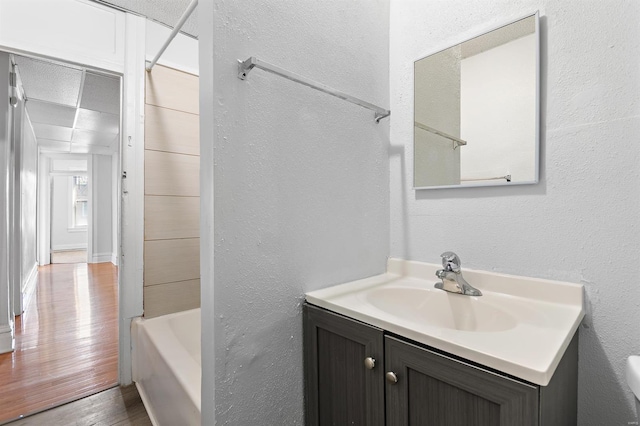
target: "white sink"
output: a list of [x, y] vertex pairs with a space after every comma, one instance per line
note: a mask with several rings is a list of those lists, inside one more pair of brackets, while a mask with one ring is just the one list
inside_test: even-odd
[[627, 361], [626, 372], [627, 383], [633, 392], [635, 396], [636, 401], [636, 405], [640, 408], [638, 402], [640, 399], [640, 356], [630, 356]]
[[514, 328], [517, 324], [516, 317], [500, 307], [494, 296], [490, 294], [489, 297], [473, 297], [454, 294], [430, 288], [418, 288], [396, 286], [391, 287], [375, 288], [366, 293], [367, 301], [380, 310], [417, 324], [426, 323], [432, 326], [461, 331], [497, 332]]
[[307, 293], [306, 298], [308, 302], [394, 333], [540, 385], [547, 385], [584, 315], [583, 285], [463, 269], [464, 276], [471, 285], [481, 290], [484, 295], [476, 297], [450, 293], [433, 288], [436, 281], [435, 272], [441, 265], [389, 259], [387, 273]]

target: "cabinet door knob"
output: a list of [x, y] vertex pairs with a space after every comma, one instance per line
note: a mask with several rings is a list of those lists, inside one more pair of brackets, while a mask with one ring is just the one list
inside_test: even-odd
[[385, 376], [386, 376], [387, 381], [392, 384], [396, 384], [398, 381], [398, 379], [395, 373], [393, 372], [387, 372]]
[[367, 357], [366, 359], [365, 357], [364, 363], [365, 367], [370, 370], [374, 369], [375, 365], [375, 359], [371, 357]]

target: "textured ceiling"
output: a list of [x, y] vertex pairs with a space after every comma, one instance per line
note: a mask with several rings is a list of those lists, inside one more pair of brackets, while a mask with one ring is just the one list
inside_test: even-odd
[[[147, 17], [147, 18], [164, 24], [172, 28], [174, 27], [190, 3], [190, 0], [93, 0], [99, 3], [125, 10]], [[198, 37], [197, 26], [197, 18], [198, 8], [196, 8], [182, 27], [181, 32], [196, 38]]]
[[15, 60], [20, 80], [27, 99], [26, 108], [32, 123], [39, 146], [45, 150], [61, 152], [108, 154], [117, 151], [119, 138], [120, 110], [120, 79], [78, 67], [60, 63], [28, 58], [16, 55]]
[[[82, 81], [82, 69], [78, 68], [60, 66], [52, 63], [26, 58], [20, 58], [19, 64], [20, 70], [20, 75], [24, 86], [29, 87], [30, 97], [37, 99], [46, 99], [59, 104], [76, 107], [78, 97]], [[50, 78], [44, 79], [39, 77], [46, 74]]]
[[120, 106], [120, 82], [118, 78], [110, 77], [87, 72], [85, 78], [81, 101], [79, 106], [82, 108], [92, 110], [114, 114], [119, 114]]

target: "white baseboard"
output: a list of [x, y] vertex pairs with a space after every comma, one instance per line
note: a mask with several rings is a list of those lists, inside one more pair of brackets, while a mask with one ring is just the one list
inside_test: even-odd
[[116, 253], [112, 253], [111, 256], [111, 263], [115, 265], [116, 266], [118, 266], [118, 257]]
[[87, 244], [85, 243], [83, 244], [61, 244], [53, 246], [52, 246], [51, 250], [54, 251], [75, 250], [86, 250], [87, 248]]
[[38, 273], [38, 265], [34, 264], [31, 270], [28, 274], [24, 283], [22, 287], [22, 306], [23, 312], [27, 310], [29, 304], [32, 299], [32, 297], [37, 285]]
[[15, 344], [13, 333], [13, 328], [11, 324], [7, 326], [0, 326], [0, 353], [5, 353], [14, 351], [14, 342]]
[[91, 263], [98, 263], [111, 262], [112, 260], [112, 253], [94, 253], [90, 262]]

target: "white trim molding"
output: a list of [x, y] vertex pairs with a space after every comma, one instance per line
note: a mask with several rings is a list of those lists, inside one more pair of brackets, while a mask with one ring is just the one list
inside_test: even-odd
[[120, 286], [119, 297], [120, 314], [119, 339], [119, 381], [122, 386], [132, 384], [131, 335], [130, 326], [133, 318], [141, 316], [143, 312], [143, 256], [144, 234], [144, 130], [145, 48], [146, 42], [145, 29], [146, 19], [127, 13], [126, 19], [125, 68], [123, 90], [123, 102], [121, 134], [121, 164], [118, 176], [127, 176], [120, 180], [120, 208], [122, 216], [119, 230], [121, 244], [117, 248], [119, 254], [118, 265]]
[[99, 263], [112, 262], [112, 253], [93, 253], [90, 263]]
[[8, 326], [4, 325], [0, 326], [0, 353], [5, 353], [13, 351], [15, 346], [15, 341], [13, 331], [13, 320]]
[[66, 251], [83, 250], [87, 250], [87, 243], [78, 243], [76, 244], [60, 244], [53, 246], [51, 250], [54, 251]]
[[[37, 2], [18, 0], [1, 0], [0, 5], [0, 48], [11, 53], [31, 54], [88, 66], [100, 68], [120, 73], [124, 70], [125, 13], [87, 0], [62, 0]], [[56, 25], [42, 25], [41, 22], [50, 22]]]
[[25, 281], [22, 292], [22, 312], [27, 310], [30, 302], [37, 286], [38, 278], [38, 266], [36, 262], [29, 272]]

